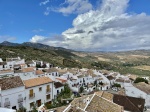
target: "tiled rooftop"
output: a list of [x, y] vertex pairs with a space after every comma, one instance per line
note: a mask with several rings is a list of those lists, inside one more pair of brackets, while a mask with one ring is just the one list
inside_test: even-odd
[[84, 100], [88, 98], [91, 99], [93, 95], [94, 94], [90, 95], [85, 95], [81, 97], [77, 98], [74, 99], [71, 103], [71, 105], [79, 107], [82, 109], [84, 109], [86, 105], [86, 103], [84, 103]]
[[38, 77], [40, 78], [36, 78], [25, 80], [23, 81], [25, 85], [26, 88], [28, 88], [41, 85], [53, 82], [49, 77]]
[[9, 69], [7, 70], [0, 70], [0, 74], [3, 73], [15, 72], [13, 70]]
[[102, 97], [110, 101], [113, 101], [113, 94], [109, 93], [105, 91], [99, 91], [94, 93], [100, 97]]
[[106, 77], [110, 80], [116, 79], [112, 76], [108, 76]]
[[26, 68], [23, 68], [22, 72], [33, 72], [34, 71], [34, 67], [30, 67]]
[[0, 62], [0, 65], [6, 65], [6, 62]]
[[88, 112], [123, 112], [123, 107], [120, 106], [112, 102], [110, 102], [110, 101], [96, 95], [95, 94], [93, 98], [87, 107], [86, 110]]
[[22, 86], [24, 86], [24, 85], [20, 77], [19, 76], [15, 76], [15, 77], [4, 78], [0, 79], [0, 82], [1, 90], [5, 90], [15, 88]]
[[36, 70], [36, 75], [40, 75], [45, 73], [41, 70]]
[[59, 77], [55, 78], [63, 83], [68, 81], [67, 80]]
[[55, 89], [56, 88], [63, 87], [63, 84], [59, 82], [54, 82]]
[[143, 112], [144, 108], [144, 107], [145, 100], [144, 99], [131, 97], [125, 96], [114, 94], [113, 101], [115, 103], [124, 107], [124, 110], [132, 112]]
[[148, 94], [150, 94], [150, 84], [146, 84], [145, 82], [141, 82], [133, 85], [135, 86], [135, 87]]

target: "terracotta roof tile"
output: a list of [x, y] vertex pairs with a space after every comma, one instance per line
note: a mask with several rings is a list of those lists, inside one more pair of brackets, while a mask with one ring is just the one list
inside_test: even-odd
[[103, 91], [97, 91], [99, 92], [95, 92], [95, 94], [108, 100], [113, 101], [113, 94]]
[[123, 112], [123, 107], [116, 104], [107, 100], [106, 100], [103, 98], [96, 95], [95, 95], [89, 104], [86, 109], [87, 112]]
[[108, 76], [106, 77], [110, 80], [116, 79], [112, 76]]
[[143, 112], [144, 108], [145, 100], [140, 98], [136, 98], [127, 96], [125, 96], [114, 94], [113, 101], [115, 103], [124, 107], [124, 110], [132, 112]]
[[36, 75], [40, 75], [45, 73], [41, 70], [36, 70]]
[[31, 72], [35, 71], [34, 68], [35, 67], [29, 67], [27, 68], [23, 68], [22, 72]]
[[26, 88], [28, 88], [41, 85], [53, 82], [49, 77], [38, 77], [40, 78], [35, 78], [27, 80], [25, 80], [23, 81], [25, 85]]
[[63, 87], [64, 85], [62, 83], [58, 82], [54, 82], [55, 89], [56, 88]]
[[5, 90], [15, 88], [22, 86], [24, 86], [24, 85], [20, 77], [19, 76], [15, 76], [15, 77], [4, 78], [0, 79], [0, 82], [1, 90]]
[[55, 78], [63, 83], [68, 81], [67, 80], [59, 77]]
[[135, 87], [148, 94], [150, 94], [150, 84], [146, 84], [145, 82], [141, 82], [133, 85], [135, 86]]
[[0, 74], [3, 73], [15, 72], [14, 71], [14, 70], [9, 69], [7, 70], [0, 70]]

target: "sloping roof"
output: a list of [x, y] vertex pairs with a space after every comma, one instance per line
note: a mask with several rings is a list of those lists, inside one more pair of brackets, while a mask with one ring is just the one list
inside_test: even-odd
[[115, 82], [124, 82], [124, 79], [118, 78], [120, 79], [116, 79]]
[[40, 75], [45, 73], [41, 70], [36, 70], [36, 75]]
[[56, 88], [63, 87], [64, 85], [62, 83], [58, 82], [54, 82], [55, 89]]
[[63, 83], [68, 81], [67, 80], [59, 77], [55, 78]]
[[99, 91], [94, 93], [100, 97], [102, 97], [110, 101], [113, 101], [113, 94], [109, 93], [105, 91]]
[[22, 72], [33, 72], [34, 71], [34, 67], [30, 67], [26, 68], [23, 68]]
[[116, 79], [112, 76], [108, 76], [106, 77], [110, 80]]
[[[83, 97], [76, 98], [71, 102], [71, 106], [74, 108], [71, 109], [70, 107], [69, 111], [70, 109], [72, 110], [76, 110], [77, 111], [73, 111], [71, 112], [76, 112], [78, 111], [73, 107], [75, 107], [80, 108], [80, 111], [78, 109], [79, 112], [81, 111], [82, 112], [83, 112], [84, 108], [86, 112], [122, 112], [123, 108], [123, 107], [112, 102], [112, 99], [107, 99], [106, 95], [107, 95], [105, 92], [101, 91], [98, 92], [95, 92], [95, 94], [87, 95], [81, 96]], [[112, 93], [111, 96], [113, 97]], [[103, 95], [104, 93], [105, 95]]]
[[141, 82], [133, 85], [135, 86], [135, 87], [148, 94], [150, 94], [150, 85], [145, 83], [146, 82]]
[[24, 85], [20, 77], [19, 76], [15, 76], [15, 77], [4, 78], [0, 79], [0, 82], [1, 90], [5, 90], [15, 88], [22, 86], [24, 86]]
[[102, 97], [100, 97], [96, 95], [95, 94], [93, 98], [85, 110], [88, 112], [123, 112], [123, 107], [118, 105], [114, 103], [109, 101], [110, 100], [107, 100]]
[[48, 77], [38, 77], [40, 78], [35, 78], [22, 81], [24, 82], [26, 88], [28, 88], [41, 85], [53, 82], [52, 79], [51, 79]]
[[84, 103], [84, 100], [88, 98], [91, 99], [93, 95], [93, 94], [89, 95], [85, 95], [81, 97], [77, 98], [74, 99], [71, 103], [72, 106], [76, 106], [82, 108], [80, 109], [84, 109], [86, 107], [86, 103]]
[[6, 62], [0, 62], [0, 65], [6, 65]]
[[137, 98], [126, 96], [114, 94], [113, 101], [115, 103], [124, 107], [124, 111], [125, 110], [132, 112], [143, 112], [144, 108], [145, 100], [140, 98]]
[[76, 106], [70, 106], [72, 107], [68, 108], [69, 109], [64, 112], [84, 112], [86, 111], [79, 109], [81, 108], [76, 108]]
[[55, 68], [51, 68], [50, 69], [46, 69], [44, 70], [48, 73], [57, 72], [59, 71]]
[[7, 73], [14, 72], [14, 70], [8, 69], [6, 70], [0, 70], [0, 74], [3, 73]]

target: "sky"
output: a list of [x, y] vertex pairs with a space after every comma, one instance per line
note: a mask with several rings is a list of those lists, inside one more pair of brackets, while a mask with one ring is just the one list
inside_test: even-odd
[[62, 47], [70, 49], [86, 51], [122, 51], [129, 50], [146, 49], [150, 49], [150, 0], [0, 0], [0, 42], [7, 41], [16, 43], [31, 42], [36, 43], [40, 43], [56, 47]]

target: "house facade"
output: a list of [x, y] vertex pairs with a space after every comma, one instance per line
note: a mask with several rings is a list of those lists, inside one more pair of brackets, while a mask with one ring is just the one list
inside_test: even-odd
[[16, 77], [12, 77], [0, 79], [0, 88], [1, 86], [0, 91], [0, 106], [4, 108], [17, 109], [17, 110], [22, 107], [25, 107], [25, 99], [24, 101], [25, 95], [25, 87], [20, 77], [18, 76], [14, 76]]
[[26, 97], [25, 99], [26, 103], [25, 107], [27, 108], [27, 112], [28, 111], [32, 110], [32, 107], [36, 104], [37, 107], [41, 106], [41, 104], [46, 103], [51, 103], [51, 102], [53, 98], [53, 82], [50, 78], [46, 77], [38, 77], [40, 78], [36, 78], [25, 80], [23, 81], [25, 85], [25, 89]]

